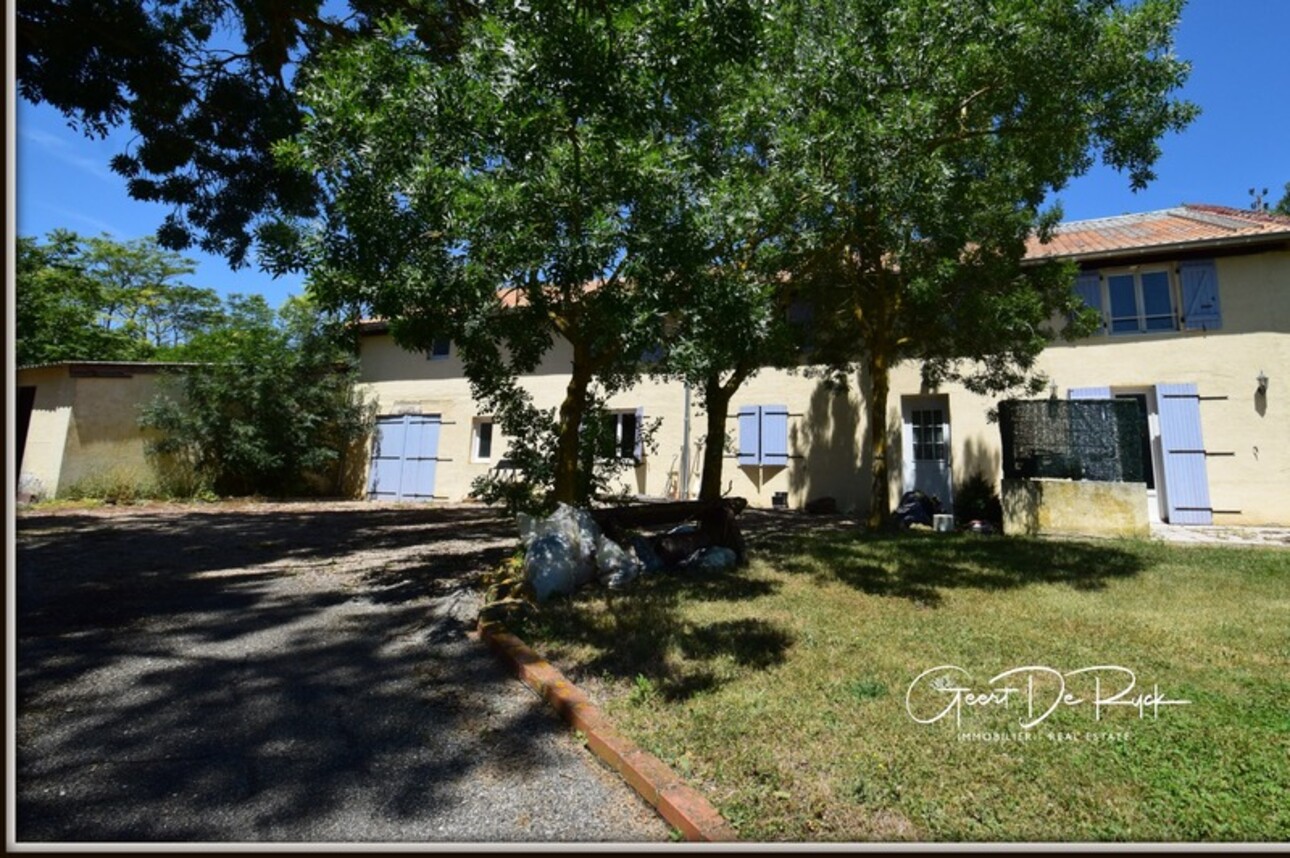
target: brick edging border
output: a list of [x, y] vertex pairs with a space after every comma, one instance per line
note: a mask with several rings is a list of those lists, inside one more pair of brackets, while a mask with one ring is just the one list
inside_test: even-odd
[[569, 725], [583, 733], [592, 752], [622, 776], [626, 782], [687, 840], [705, 842], [736, 841], [737, 834], [704, 797], [688, 785], [663, 762], [618, 732], [606, 716], [558, 670], [499, 623], [481, 621], [478, 626], [479, 637], [508, 665], [516, 676], [550, 704]]

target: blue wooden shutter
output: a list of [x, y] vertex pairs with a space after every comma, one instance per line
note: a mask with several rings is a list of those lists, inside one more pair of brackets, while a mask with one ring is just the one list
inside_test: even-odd
[[1164, 484], [1169, 522], [1173, 524], [1212, 525], [1212, 508], [1208, 489], [1206, 459], [1202, 438], [1198, 394], [1196, 384], [1161, 384], [1156, 387], [1161, 442], [1164, 460]]
[[413, 422], [417, 430], [414, 436], [415, 443], [409, 446], [408, 453], [413, 462], [404, 471], [410, 470], [415, 476], [411, 490], [404, 492], [405, 496], [418, 499], [429, 499], [433, 497], [437, 467], [437, 456], [441, 427], [441, 420], [439, 415], [413, 417]]
[[1068, 399], [1074, 400], [1087, 399], [1112, 399], [1110, 387], [1105, 387], [1070, 388], [1068, 392]]
[[738, 412], [738, 428], [739, 432], [738, 449], [738, 464], [742, 466], [757, 465], [761, 462], [760, 409], [756, 406], [742, 406]]
[[369, 495], [374, 499], [397, 499], [399, 493], [407, 418], [403, 415], [378, 417], [374, 435], [369, 480]]
[[439, 415], [408, 415], [404, 417], [405, 431], [401, 461], [399, 487], [397, 499], [430, 499], [433, 493], [437, 464], [437, 453], [440, 425]]
[[769, 405], [761, 407], [761, 464], [765, 466], [786, 466], [788, 461], [788, 408], [783, 405]]
[[1097, 272], [1087, 272], [1079, 275], [1076, 280], [1075, 289], [1087, 307], [1097, 311], [1102, 329], [1105, 329], [1105, 317], [1103, 313], [1101, 279]]
[[1213, 330], [1221, 328], [1221, 315], [1218, 294], [1216, 263], [1212, 260], [1200, 260], [1181, 263], [1179, 269], [1182, 291], [1182, 315], [1185, 329]]
[[634, 457], [637, 463], [643, 462], [643, 440], [644, 418], [644, 411], [643, 407], [637, 407], [635, 414], [636, 419], [634, 445]]

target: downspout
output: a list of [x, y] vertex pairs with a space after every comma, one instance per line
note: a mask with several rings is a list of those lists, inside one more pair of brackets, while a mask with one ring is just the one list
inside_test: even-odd
[[690, 460], [691, 406], [691, 391], [690, 384], [687, 379], [684, 383], [683, 428], [683, 445], [680, 460], [680, 500], [689, 500]]

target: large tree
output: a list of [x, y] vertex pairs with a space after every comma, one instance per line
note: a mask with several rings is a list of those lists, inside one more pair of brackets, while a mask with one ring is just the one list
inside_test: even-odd
[[1040, 211], [1046, 196], [1086, 170], [1098, 154], [1139, 189], [1151, 179], [1161, 136], [1185, 127], [1196, 108], [1171, 97], [1187, 76], [1188, 66], [1172, 54], [1172, 37], [1182, 0], [1145, 0], [1127, 5], [1110, 0], [904, 0], [805, 0], [777, 5], [780, 37], [772, 42], [780, 75], [773, 147], [782, 167], [797, 176], [805, 196], [790, 234], [793, 279], [814, 294], [821, 358], [862, 369], [873, 470], [868, 522], [879, 525], [890, 510], [887, 416], [891, 371], [905, 361], [921, 362], [929, 384], [955, 379], [975, 391], [996, 391], [1024, 383], [1050, 336], [1050, 319], [1076, 313], [1073, 334], [1083, 330], [1068, 270], [1059, 265], [1025, 265], [1026, 242], [1034, 233], [1044, 238], [1060, 213]]
[[531, 409], [515, 407], [524, 398], [514, 380], [534, 368], [557, 340], [568, 344], [570, 379], [554, 425], [552, 498], [568, 502], [585, 500], [584, 424], [594, 403], [638, 378], [641, 354], [658, 341], [669, 299], [689, 284], [676, 273], [691, 264], [690, 202], [695, 170], [686, 163], [721, 69], [749, 53], [756, 17], [744, 2], [693, 4], [674, 0], [593, 4], [550, 2], [481, 4], [463, 26], [457, 52], [447, 59], [394, 20], [380, 36], [337, 50], [302, 74], [301, 94], [311, 116], [297, 144], [279, 147], [294, 168], [318, 172], [324, 191], [323, 220], [297, 248], [311, 267], [311, 287], [329, 307], [355, 306], [389, 320], [399, 342], [423, 349], [434, 336], [451, 335], [460, 349], [475, 397], [498, 414], [508, 434], [532, 430]]

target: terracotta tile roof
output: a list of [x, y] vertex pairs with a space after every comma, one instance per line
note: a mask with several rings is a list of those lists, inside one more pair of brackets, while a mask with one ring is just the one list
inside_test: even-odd
[[1077, 258], [1118, 255], [1130, 251], [1153, 249], [1186, 249], [1188, 245], [1238, 244], [1270, 240], [1290, 240], [1290, 218], [1277, 215], [1206, 204], [1184, 204], [1174, 208], [1149, 212], [1062, 223], [1057, 227], [1051, 241], [1045, 245], [1032, 238], [1028, 245], [1028, 257], [1034, 259], [1057, 257]]
[[[508, 308], [528, 305], [527, 297], [522, 290], [516, 287], [506, 287], [498, 290], [498, 297], [502, 306]], [[358, 320], [358, 329], [361, 334], [378, 334], [385, 333], [390, 329], [388, 320], [373, 317]], [[603, 280], [595, 279], [584, 284], [584, 291], [588, 293], [596, 291], [603, 286]]]

